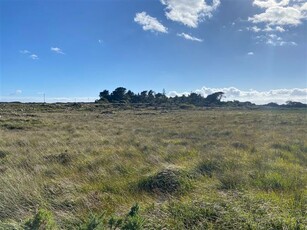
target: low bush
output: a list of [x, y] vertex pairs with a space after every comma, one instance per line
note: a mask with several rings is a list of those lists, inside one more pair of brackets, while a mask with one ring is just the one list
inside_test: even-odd
[[46, 210], [42, 209], [40, 209], [34, 216], [27, 221], [26, 222], [24, 228], [26, 230], [53, 230], [57, 229], [57, 226], [55, 221], [54, 220], [52, 213]]
[[169, 169], [166, 169], [159, 172], [152, 176], [150, 176], [142, 180], [138, 183], [138, 189], [153, 193], [164, 194], [171, 194], [182, 193], [186, 191], [190, 186], [189, 179], [187, 173], [186, 173], [182, 171], [178, 171]]

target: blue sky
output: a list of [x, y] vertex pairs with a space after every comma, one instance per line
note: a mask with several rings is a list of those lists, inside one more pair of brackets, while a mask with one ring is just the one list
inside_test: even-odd
[[223, 89], [228, 99], [250, 100], [259, 103], [274, 101], [281, 103], [288, 99], [307, 102], [307, 0], [145, 0], [75, 0], [26, 1], [0, 0], [1, 42], [0, 101], [41, 101], [44, 92], [48, 101], [93, 101], [103, 89], [112, 90], [120, 85], [137, 92], [148, 89], [161, 93], [164, 87], [170, 96], [195, 91], [205, 95], [216, 90]]

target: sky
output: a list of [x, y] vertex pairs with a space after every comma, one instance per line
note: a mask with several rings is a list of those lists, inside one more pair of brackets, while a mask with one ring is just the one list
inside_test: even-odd
[[25, 0], [0, 0], [0, 101], [42, 102], [44, 94], [47, 102], [86, 101], [94, 101], [104, 89], [113, 90], [120, 85], [135, 92], [152, 89], [157, 92], [166, 91], [169, 96], [181, 95], [196, 92], [205, 96], [216, 91], [226, 92], [226, 100], [251, 101], [260, 104], [271, 102], [283, 103], [289, 100], [307, 102], [307, 0], [47, 0], [41, 1]]

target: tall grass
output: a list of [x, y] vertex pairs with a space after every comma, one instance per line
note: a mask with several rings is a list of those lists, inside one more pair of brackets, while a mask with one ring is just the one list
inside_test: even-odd
[[[307, 199], [307, 125], [306, 110], [266, 110], [202, 109], [188, 108], [168, 110], [153, 108], [128, 109], [95, 107], [93, 104], [76, 108], [67, 106], [13, 105], [7, 105], [1, 107], [0, 129], [0, 228], [7, 229], [22, 228], [40, 223], [63, 229], [77, 229], [86, 226], [107, 227], [111, 224], [119, 228], [126, 229], [221, 229], [306, 229]], [[139, 204], [137, 217], [132, 217], [127, 214], [135, 203]]]

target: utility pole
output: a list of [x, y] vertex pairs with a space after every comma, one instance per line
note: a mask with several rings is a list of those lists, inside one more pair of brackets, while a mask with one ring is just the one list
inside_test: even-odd
[[45, 98], [45, 93], [43, 94], [44, 100], [44, 105], [46, 103]]

